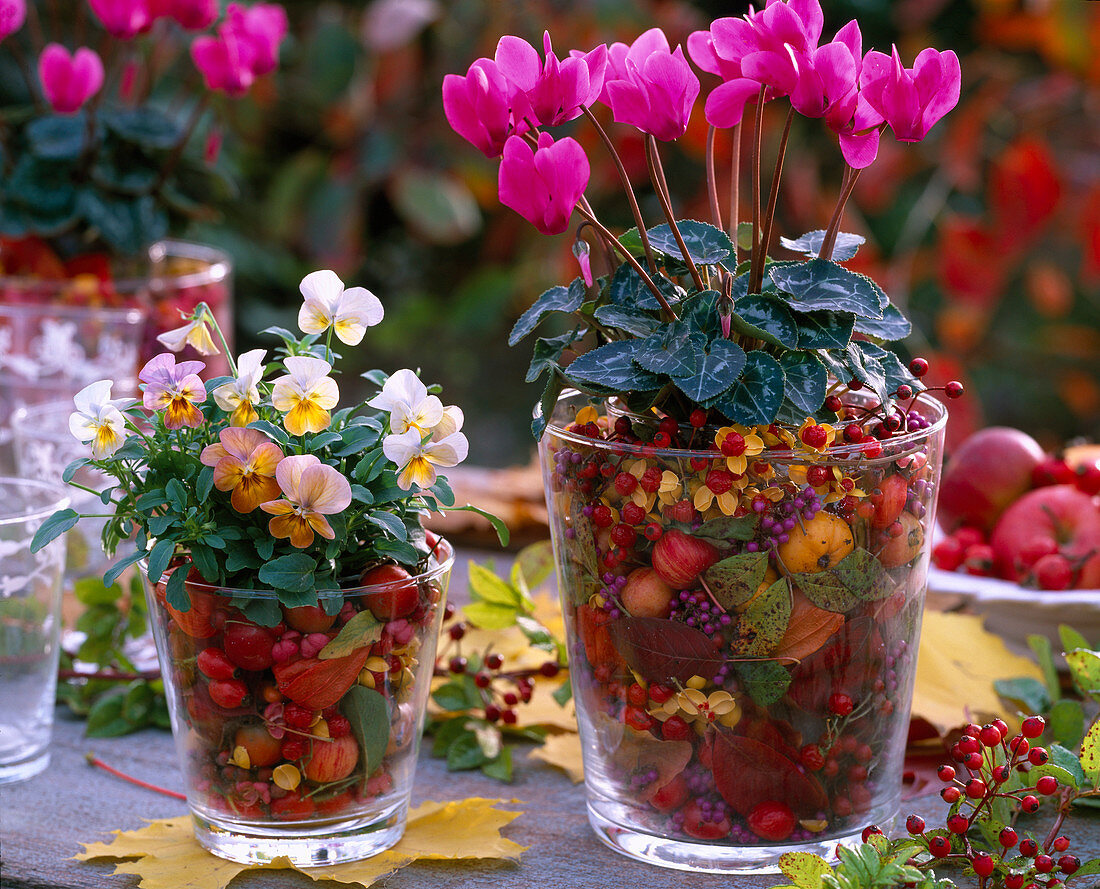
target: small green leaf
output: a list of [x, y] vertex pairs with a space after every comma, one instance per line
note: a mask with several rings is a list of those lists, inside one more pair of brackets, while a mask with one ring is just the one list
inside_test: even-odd
[[584, 301], [587, 292], [582, 278], [577, 278], [567, 287], [560, 285], [551, 288], [542, 293], [528, 309], [518, 319], [508, 337], [508, 346], [514, 346], [534, 330], [546, 314], [553, 312], [571, 313], [576, 311]]
[[433, 691], [431, 697], [438, 706], [447, 711], [465, 711], [482, 703], [479, 696], [475, 696], [472, 701], [465, 685], [460, 682], [449, 682], [440, 686]]
[[736, 671], [750, 697], [760, 706], [768, 706], [783, 698], [791, 682], [792, 674], [777, 661], [764, 661], [737, 663]]
[[1083, 635], [1073, 628], [1062, 623], [1058, 628], [1063, 653], [1072, 651], [1079, 648], [1086, 649], [1091, 649], [1092, 647]]
[[134, 731], [140, 726], [134, 725], [122, 715], [125, 704], [126, 688], [117, 688], [109, 691], [99, 698], [89, 709], [85, 732], [88, 737], [118, 737]]
[[729, 646], [735, 657], [764, 657], [770, 655], [782, 640], [790, 620], [791, 610], [791, 590], [787, 578], [781, 578], [751, 599], [748, 605], [738, 616], [736, 624], [736, 635]]
[[1035, 655], [1052, 701], [1056, 701], [1061, 697], [1060, 683], [1054, 662], [1051, 642], [1047, 636], [1040, 634], [1028, 634], [1027, 643]]
[[101, 579], [94, 577], [78, 578], [74, 584], [74, 594], [78, 601], [86, 606], [109, 605], [114, 606], [122, 592], [121, 587], [116, 584], [106, 585]]
[[325, 645], [317, 655], [319, 659], [332, 659], [346, 656], [364, 647], [371, 645], [381, 639], [384, 623], [377, 619], [369, 609], [364, 609], [351, 618], [340, 630], [338, 634]]
[[304, 592], [314, 589], [314, 572], [317, 566], [315, 560], [304, 553], [292, 553], [267, 562], [258, 572], [258, 577], [261, 582], [277, 590], [284, 590], [292, 592]]
[[756, 593], [764, 578], [769, 562], [767, 552], [745, 553], [731, 556], [714, 564], [704, 573], [703, 578], [710, 592], [723, 608], [728, 610], [748, 602]]
[[363, 774], [365, 787], [367, 778], [374, 773], [382, 761], [389, 743], [390, 729], [390, 710], [386, 698], [374, 690], [355, 683], [344, 696], [340, 704], [341, 710], [350, 723], [364, 757], [365, 766]]
[[178, 610], [185, 613], [190, 611], [191, 605], [190, 598], [186, 589], [186, 577], [188, 573], [185, 566], [172, 571], [166, 584], [166, 599], [169, 605]]
[[104, 574], [103, 580], [108, 586], [113, 585], [120, 575], [129, 567], [145, 558], [146, 554], [142, 551], [137, 551], [119, 560], [108, 570]]
[[[794, 252], [800, 252], [811, 258], [818, 258], [825, 234], [825, 230], [815, 230], [802, 235], [796, 239], [780, 238], [780, 242], [783, 247]], [[837, 232], [831, 258], [835, 262], [841, 262], [851, 259], [856, 254], [858, 247], [865, 243], [865, 238], [854, 233]]]
[[496, 758], [482, 765], [481, 769], [482, 773], [491, 778], [509, 783], [513, 780], [513, 761], [511, 749], [504, 746]]
[[697, 529], [691, 532], [692, 536], [725, 541], [748, 541], [753, 539], [761, 516], [753, 512], [740, 517], [724, 516], [705, 522]]
[[1048, 727], [1051, 734], [1058, 743], [1068, 748], [1078, 748], [1082, 740], [1085, 729], [1085, 712], [1079, 701], [1068, 699], [1062, 699], [1055, 702], [1051, 708], [1048, 719]]
[[470, 622], [480, 628], [488, 630], [501, 629], [515, 625], [517, 614], [516, 608], [488, 602], [474, 602], [464, 607], [463, 612]]
[[566, 680], [552, 693], [552, 697], [561, 707], [565, 707], [572, 697], [572, 689], [570, 680]]
[[1030, 677], [1022, 677], [1017, 679], [995, 680], [994, 689], [1000, 697], [1014, 704], [1020, 712], [1029, 714], [1044, 713], [1052, 706], [1047, 688], [1041, 681]]
[[1100, 719], [1096, 719], [1090, 727], [1085, 736], [1080, 749], [1080, 763], [1085, 776], [1092, 788], [1100, 788]]
[[517, 589], [499, 577], [486, 567], [475, 562], [471, 562], [469, 566], [469, 582], [472, 597], [474, 601], [484, 601], [516, 609], [523, 606], [523, 597]]
[[71, 509], [64, 509], [56, 512], [46, 519], [36, 532], [32, 540], [30, 549], [32, 553], [38, 552], [55, 539], [73, 528], [79, 521], [80, 515]]

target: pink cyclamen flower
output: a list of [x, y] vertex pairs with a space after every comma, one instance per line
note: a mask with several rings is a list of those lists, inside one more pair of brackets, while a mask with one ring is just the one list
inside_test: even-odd
[[280, 461], [274, 472], [284, 498], [260, 504], [262, 510], [274, 516], [269, 522], [269, 533], [276, 538], [289, 538], [291, 545], [303, 549], [313, 543], [315, 533], [331, 540], [336, 536], [325, 516], [342, 512], [350, 505], [352, 497], [350, 484], [344, 476], [333, 467], [323, 463], [314, 455], [288, 456]]
[[85, 47], [78, 48], [71, 56], [66, 48], [56, 43], [46, 45], [39, 58], [38, 65], [39, 76], [45, 97], [56, 113], [63, 114], [75, 113], [102, 87], [104, 80], [104, 68], [99, 56], [95, 51]]
[[288, 26], [286, 13], [281, 5], [270, 3], [257, 3], [250, 7], [235, 3], [229, 3], [225, 22], [219, 30], [223, 35], [227, 32], [233, 33], [240, 41], [242, 57], [254, 76], [262, 76], [274, 70], [278, 66], [279, 48], [287, 32]]
[[796, 111], [808, 117], [824, 118], [829, 127], [837, 131], [852, 119], [857, 103], [858, 79], [862, 62], [862, 38], [857, 22], [853, 19], [839, 31], [833, 41], [798, 57], [799, 67], [797, 84], [789, 97]]
[[621, 79], [606, 79], [607, 99], [617, 122], [629, 124], [663, 141], [672, 141], [683, 135], [700, 88], [699, 80], [692, 70], [680, 47], [670, 52], [667, 37], [658, 29], [650, 29], [632, 45], [625, 58], [625, 77]]
[[220, 11], [218, 0], [150, 0], [150, 9], [154, 18], [168, 17], [174, 20], [186, 30], [201, 31], [212, 25], [217, 18]]
[[525, 96], [501, 73], [495, 61], [483, 57], [473, 63], [465, 76], [451, 74], [444, 77], [442, 95], [445, 114], [451, 128], [489, 158], [499, 157], [509, 136], [521, 135], [530, 128], [525, 119], [531, 111]]
[[148, 0], [87, 0], [106, 31], [113, 36], [120, 39], [130, 39], [149, 28], [153, 19]]
[[240, 40], [234, 33], [221, 29], [218, 36], [205, 35], [195, 38], [191, 44], [190, 51], [193, 62], [202, 75], [206, 86], [209, 90], [223, 92], [232, 97], [239, 97], [245, 95], [254, 81], [254, 75]]
[[950, 51], [941, 53], [931, 48], [924, 49], [917, 57], [912, 69], [905, 69], [895, 46], [890, 57], [871, 50], [864, 59], [860, 79], [860, 95], [890, 126], [897, 140], [903, 142], [921, 142], [933, 125], [958, 104], [961, 86], [961, 73], [959, 61], [955, 53]]
[[555, 142], [550, 133], [539, 134], [537, 152], [521, 136], [511, 136], [505, 144], [498, 179], [499, 201], [520, 214], [544, 234], [560, 234], [568, 228], [572, 211], [588, 184], [590, 169], [588, 160], [581, 146], [574, 139], [567, 137]]
[[178, 429], [184, 426], [195, 428], [202, 425], [204, 418], [198, 407], [206, 398], [205, 386], [197, 373], [206, 367], [202, 361], [185, 361], [177, 364], [172, 353], [162, 353], [150, 360], [139, 373], [138, 378], [143, 384], [143, 406], [150, 411], [165, 411], [164, 422], [166, 429]]
[[549, 32], [544, 32], [544, 59], [540, 59], [538, 52], [530, 43], [516, 36], [505, 36], [500, 39], [494, 56], [498, 70], [526, 99], [530, 106], [532, 122], [543, 126], [554, 126], [576, 118], [599, 97], [602, 90], [607, 63], [607, 49], [602, 45], [586, 55], [574, 55], [559, 61], [553, 50]]
[[0, 41], [18, 31], [23, 25], [26, 15], [26, 0], [0, 0]]

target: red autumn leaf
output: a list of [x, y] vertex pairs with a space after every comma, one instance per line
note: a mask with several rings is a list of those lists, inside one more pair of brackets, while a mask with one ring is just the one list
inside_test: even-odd
[[672, 678], [682, 683], [696, 675], [708, 679], [712, 679], [723, 662], [710, 638], [700, 631], [677, 621], [654, 618], [639, 618], [629, 617], [614, 621], [607, 626], [618, 652], [633, 670], [649, 682], [666, 682]]
[[356, 681], [370, 654], [370, 647], [365, 646], [344, 657], [323, 660], [316, 658], [301, 659], [293, 662], [274, 665], [273, 670], [279, 692], [296, 703], [314, 710], [323, 710], [337, 703]]
[[814, 605], [801, 593], [796, 592], [793, 599], [792, 609], [787, 629], [773, 657], [788, 657], [804, 659], [820, 649], [840, 628], [844, 622], [844, 615], [824, 610]]
[[993, 230], [998, 249], [1012, 251], [1025, 247], [1052, 217], [1061, 199], [1062, 186], [1054, 160], [1047, 146], [1039, 140], [1027, 136], [1010, 145], [994, 163], [988, 187]]
[[998, 301], [1002, 294], [1007, 271], [1004, 255], [996, 237], [977, 221], [956, 216], [941, 223], [938, 254], [939, 278], [942, 285], [951, 295], [965, 302], [988, 307]]
[[765, 744], [746, 737], [720, 734], [715, 738], [712, 749], [712, 768], [717, 789], [727, 803], [744, 817], [761, 801], [778, 801], [786, 804], [802, 817], [812, 817], [828, 807], [828, 796], [816, 778], [800, 769], [793, 761]]

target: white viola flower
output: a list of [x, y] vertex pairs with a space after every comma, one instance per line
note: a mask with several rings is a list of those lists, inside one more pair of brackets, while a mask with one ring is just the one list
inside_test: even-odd
[[213, 340], [206, 322], [206, 317], [204, 312], [200, 317], [193, 319], [181, 327], [168, 331], [157, 336], [157, 341], [173, 352], [180, 352], [188, 345], [192, 346], [199, 354], [206, 356], [218, 353], [218, 349]]
[[390, 431], [395, 434], [403, 434], [410, 430], [415, 430], [423, 437], [444, 419], [443, 405], [438, 397], [428, 394], [427, 387], [411, 369], [401, 369], [388, 378], [380, 393], [366, 404], [390, 414]]
[[438, 441], [460, 431], [464, 422], [464, 415], [461, 409], [456, 405], [443, 407], [442, 419], [430, 430], [432, 441]]
[[340, 278], [332, 270], [321, 270], [310, 273], [300, 282], [300, 290], [305, 300], [299, 312], [298, 323], [301, 330], [308, 334], [322, 334], [331, 326], [338, 339], [349, 345], [357, 345], [362, 341], [366, 328], [380, 323], [383, 318], [384, 310], [378, 298], [364, 287], [345, 288]]
[[283, 422], [287, 431], [296, 436], [324, 431], [331, 423], [331, 410], [339, 401], [339, 391], [336, 383], [328, 374], [333, 368], [327, 361], [310, 356], [289, 356], [283, 362], [288, 374], [273, 381], [272, 405], [285, 415]]
[[387, 435], [383, 441], [383, 454], [398, 467], [398, 485], [404, 490], [410, 490], [414, 485], [422, 489], [429, 488], [437, 478], [436, 467], [453, 467], [462, 462], [468, 454], [468, 441], [462, 433], [454, 433], [437, 441], [422, 437], [416, 429], [411, 428], [404, 433]]
[[266, 350], [258, 349], [241, 354], [237, 362], [237, 376], [235, 380], [217, 387], [212, 394], [218, 407], [230, 413], [230, 425], [234, 427], [244, 427], [259, 418], [254, 406], [260, 403], [258, 385], [263, 373]]
[[74, 395], [75, 412], [69, 416], [69, 429], [76, 439], [84, 443], [90, 443], [93, 459], [105, 459], [117, 452], [126, 440], [125, 418], [121, 411], [136, 403], [134, 399], [110, 399], [112, 382], [108, 380], [102, 380], [90, 384]]

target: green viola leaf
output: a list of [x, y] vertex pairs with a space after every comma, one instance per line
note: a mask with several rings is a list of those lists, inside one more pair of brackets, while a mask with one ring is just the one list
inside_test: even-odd
[[111, 112], [102, 116], [109, 129], [123, 139], [151, 149], [169, 149], [174, 147], [182, 136], [182, 128], [177, 122], [163, 113], [144, 105], [144, 107]]
[[828, 381], [828, 373], [824, 365], [811, 354], [803, 352], [787, 352], [780, 356], [779, 362], [785, 374], [785, 398], [800, 411], [807, 415], [813, 415], [820, 410], [826, 396]]
[[[630, 264], [625, 262], [618, 267], [608, 286], [608, 301], [612, 304], [622, 307], [649, 310], [660, 310], [660, 305], [647, 285]], [[659, 275], [652, 279], [670, 305], [678, 303], [683, 293], [682, 289], [663, 276]]]
[[[792, 251], [802, 253], [812, 258], [818, 257], [825, 235], [825, 230], [815, 230], [802, 235], [796, 239], [780, 238], [780, 242], [783, 247]], [[851, 259], [856, 253], [859, 247], [865, 243], [865, 238], [856, 234], [839, 232], [835, 241], [831, 259], [835, 262], [841, 262]]]
[[776, 661], [761, 661], [736, 664], [736, 671], [746, 691], [757, 705], [768, 706], [780, 700], [785, 694], [791, 682], [792, 674]]
[[883, 311], [882, 319], [877, 319], [861, 317], [855, 320], [855, 330], [864, 335], [882, 341], [891, 342], [901, 340], [909, 336], [912, 331], [912, 325], [895, 305], [889, 304]]
[[732, 341], [724, 338], [718, 338], [713, 340], [703, 353], [696, 373], [686, 378], [673, 377], [677, 387], [694, 402], [699, 403], [715, 398], [730, 388], [739, 376], [747, 361], [747, 355], [741, 347]]
[[315, 559], [303, 553], [293, 553], [270, 560], [259, 570], [258, 577], [261, 582], [277, 590], [292, 592], [305, 592], [314, 589], [314, 572], [317, 566]]
[[637, 366], [632, 360], [642, 342], [637, 340], [624, 340], [610, 343], [584, 353], [574, 360], [563, 372], [567, 379], [582, 384], [581, 388], [591, 387], [611, 393], [628, 390], [639, 390], [643, 391], [660, 388], [661, 382], [659, 377]]
[[349, 722], [364, 758], [363, 786], [381, 763], [389, 743], [390, 735], [390, 711], [387, 699], [375, 690], [356, 684], [346, 693], [340, 703], [340, 709]]
[[798, 349], [845, 349], [851, 340], [854, 329], [855, 316], [849, 313], [819, 311], [795, 313], [798, 330]]
[[[714, 265], [727, 259], [733, 251], [733, 245], [729, 237], [724, 231], [706, 223], [690, 220], [680, 220], [677, 224], [689, 256], [696, 264]], [[668, 256], [683, 260], [684, 256], [669, 224], [661, 224], [647, 231], [652, 248]]]
[[190, 553], [192, 562], [206, 581], [213, 583], [218, 580], [218, 566], [216, 558], [210, 547], [196, 543], [190, 546]]
[[32, 553], [36, 553], [52, 541], [73, 528], [79, 521], [80, 515], [71, 509], [63, 509], [54, 513], [42, 523], [34, 535], [30, 548]]
[[149, 580], [153, 583], [157, 583], [161, 578], [175, 552], [175, 542], [169, 539], [159, 539], [148, 554], [148, 563], [147, 568]]
[[659, 320], [639, 310], [607, 303], [597, 308], [593, 314], [597, 321], [606, 327], [623, 331], [637, 337], [646, 337], [658, 330], [661, 325]]
[[788, 349], [795, 349], [799, 344], [799, 331], [795, 316], [780, 298], [766, 294], [747, 294], [736, 299], [731, 319], [732, 327], [739, 333]]
[[692, 536], [724, 541], [748, 541], [753, 539], [761, 516], [751, 512], [743, 516], [724, 516], [705, 522], [697, 529], [691, 532]]
[[769, 562], [767, 552], [736, 554], [720, 561], [708, 568], [703, 577], [708, 589], [718, 603], [728, 610], [735, 608], [749, 601], [756, 593], [765, 576]]
[[675, 378], [688, 378], [696, 374], [701, 363], [705, 341], [702, 334], [693, 330], [681, 321], [675, 321], [639, 343], [633, 354], [633, 362], [648, 372]]
[[820, 259], [813, 259], [785, 267], [771, 267], [768, 274], [790, 307], [799, 311], [827, 310], [852, 313], [859, 316], [881, 319], [883, 315], [882, 306], [889, 303], [881, 289], [870, 279], [849, 270], [833, 262]]
[[771, 654], [780, 643], [788, 627], [791, 613], [791, 592], [789, 582], [786, 578], [780, 578], [764, 590], [755, 595], [744, 610], [739, 614], [736, 624], [736, 635], [729, 647], [735, 657], [765, 657]]
[[584, 303], [586, 295], [585, 285], [581, 278], [576, 278], [568, 287], [558, 285], [543, 292], [529, 308], [518, 319], [508, 337], [508, 346], [514, 346], [535, 329], [544, 316], [552, 312], [573, 313]]
[[185, 583], [188, 572], [185, 567], [173, 571], [167, 581], [165, 589], [167, 603], [179, 611], [185, 613], [191, 610], [191, 602]]
[[339, 433], [337, 446], [332, 449], [332, 456], [339, 458], [343, 458], [355, 455], [376, 444], [381, 436], [381, 426], [376, 420], [368, 424], [358, 424], [348, 426]]
[[88, 120], [85, 112], [81, 111], [73, 115], [52, 115], [31, 120], [23, 130], [29, 150], [37, 157], [50, 161], [65, 160], [76, 161], [84, 150], [88, 136]]
[[117, 562], [107, 571], [104, 573], [103, 582], [109, 586], [113, 585], [120, 575], [128, 568], [145, 558], [146, 554], [144, 551], [137, 551], [121, 559]]
[[784, 400], [784, 374], [781, 366], [774, 358], [756, 349], [748, 353], [745, 367], [740, 378], [728, 392], [718, 398], [712, 405], [732, 421], [746, 426], [771, 424]]

